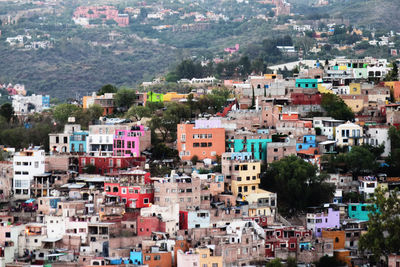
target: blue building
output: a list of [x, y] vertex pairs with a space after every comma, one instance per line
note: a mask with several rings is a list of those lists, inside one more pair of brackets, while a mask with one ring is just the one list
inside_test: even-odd
[[189, 211], [188, 214], [188, 229], [199, 228], [209, 228], [210, 224], [210, 211], [208, 210], [199, 210], [197, 211]]
[[301, 137], [301, 140], [298, 140], [296, 144], [296, 151], [307, 150], [310, 148], [316, 148], [317, 146], [316, 140], [316, 136], [314, 135], [303, 135], [305, 136]]
[[349, 204], [348, 205], [348, 214], [349, 218], [366, 221], [370, 220], [369, 219], [368, 215], [372, 212], [368, 210], [368, 206], [372, 205], [373, 204], [357, 203], [351, 203]]
[[235, 139], [231, 142], [230, 146], [233, 143], [234, 152], [247, 152], [251, 153], [254, 159], [259, 160], [266, 161], [267, 157], [267, 144], [273, 141], [271, 140], [273, 139]]
[[48, 95], [43, 95], [42, 98], [42, 105], [43, 109], [48, 108], [50, 108], [50, 96]]
[[295, 84], [296, 88], [306, 88], [304, 89], [311, 88], [318, 88], [318, 83], [322, 83], [322, 80], [314, 79], [296, 79], [296, 83]]
[[89, 134], [88, 132], [84, 131], [80, 131], [78, 132], [73, 132], [72, 136], [70, 138], [70, 152], [77, 152], [84, 153], [86, 152], [87, 144], [87, 138]]

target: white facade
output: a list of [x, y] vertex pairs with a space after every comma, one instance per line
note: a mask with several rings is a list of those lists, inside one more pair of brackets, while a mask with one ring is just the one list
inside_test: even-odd
[[374, 194], [375, 189], [377, 188], [378, 184], [376, 177], [368, 176], [370, 177], [363, 177], [359, 179], [359, 184], [360, 182], [359, 189], [359, 193], [364, 195], [364, 196], [366, 199], [370, 197]]
[[369, 126], [368, 130], [366, 130], [364, 141], [367, 144], [369, 144], [373, 146], [379, 146], [383, 144], [385, 147], [385, 149], [382, 155], [383, 157], [387, 157], [390, 154], [391, 150], [391, 144], [390, 139], [388, 134], [389, 128], [388, 126]]
[[333, 140], [336, 127], [344, 122], [345, 121], [340, 120], [336, 120], [330, 117], [314, 117], [313, 120], [313, 127], [316, 128], [320, 128], [321, 130], [321, 135], [326, 136], [329, 140]]
[[351, 146], [356, 145], [354, 146], [361, 145], [363, 142], [363, 128], [360, 126], [350, 122], [347, 122], [336, 127], [336, 137], [335, 135], [336, 141], [338, 146]]
[[47, 232], [47, 238], [52, 239], [60, 239], [65, 235], [66, 231], [66, 224], [65, 220], [69, 218], [64, 218], [60, 216], [45, 215], [44, 222], [46, 226]]
[[36, 95], [34, 94], [30, 96], [16, 95], [12, 96], [12, 105], [16, 114], [25, 114], [37, 112], [41, 112], [45, 109], [43, 105], [43, 96], [41, 95]]
[[34, 176], [39, 175], [45, 173], [45, 150], [26, 150], [18, 152], [14, 155], [13, 161], [14, 175], [13, 181], [14, 191], [14, 196], [17, 198], [27, 199], [30, 198], [30, 186]]

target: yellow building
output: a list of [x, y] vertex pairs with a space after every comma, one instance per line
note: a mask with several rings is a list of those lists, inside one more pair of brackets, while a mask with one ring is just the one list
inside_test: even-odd
[[176, 92], [169, 92], [163, 95], [163, 101], [165, 102], [178, 101], [184, 99], [186, 99], [188, 96], [188, 94], [179, 94]]
[[361, 93], [361, 84], [359, 83], [351, 83], [349, 84], [350, 90], [350, 95], [360, 95]]
[[248, 212], [250, 217], [259, 216], [274, 216], [275, 214], [277, 202], [277, 197], [276, 193], [275, 193], [260, 189], [259, 188], [256, 192], [251, 194], [246, 197], [246, 202], [247, 200], [249, 204], [249, 208]]
[[318, 84], [318, 91], [321, 93], [333, 93], [332, 88], [332, 84]]
[[226, 174], [226, 188], [230, 191], [236, 196], [240, 195], [246, 197], [251, 194], [257, 193], [259, 189], [260, 179], [261, 166], [261, 162], [257, 160], [252, 159], [251, 152], [233, 152], [231, 153], [224, 153], [222, 157], [222, 173]]
[[363, 110], [364, 106], [364, 99], [361, 97], [357, 97], [355, 96], [351, 97], [344, 96], [340, 97], [342, 98], [346, 105], [350, 107], [351, 110], [355, 113], [357, 113]]
[[204, 266], [211, 267], [222, 267], [223, 265], [223, 260], [222, 256], [215, 256], [211, 255], [210, 249], [206, 247], [204, 248], [197, 248], [194, 253], [198, 253], [200, 255], [199, 264], [200, 267]]

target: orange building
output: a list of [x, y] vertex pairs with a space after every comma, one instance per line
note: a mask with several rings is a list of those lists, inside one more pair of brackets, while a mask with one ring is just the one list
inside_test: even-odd
[[200, 119], [195, 121], [195, 123], [185, 123], [177, 125], [177, 148], [179, 152], [179, 155], [182, 160], [190, 160], [193, 156], [197, 156], [200, 161], [207, 158], [215, 159], [217, 155], [221, 156], [225, 151], [225, 129], [221, 127], [221, 119], [212, 119], [208, 120]]
[[322, 233], [322, 237], [324, 238], [328, 238], [333, 240], [334, 248], [334, 250], [344, 249], [345, 245], [345, 232], [343, 231], [338, 231], [330, 230], [332, 231], [327, 230], [323, 230]]
[[384, 82], [384, 85], [390, 87], [390, 89], [392, 93], [395, 100], [396, 101], [400, 101], [400, 81], [391, 81], [387, 82]]
[[159, 251], [155, 250], [157, 249], [152, 248], [152, 252], [144, 253], [143, 254], [143, 262], [146, 266], [146, 264], [150, 267], [156, 267], [173, 266], [172, 263], [172, 256], [171, 252]]

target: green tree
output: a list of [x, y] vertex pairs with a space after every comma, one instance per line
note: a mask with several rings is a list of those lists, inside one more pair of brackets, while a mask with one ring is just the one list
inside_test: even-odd
[[286, 266], [287, 267], [297, 267], [297, 262], [296, 258], [290, 257], [288, 259], [287, 257]]
[[391, 126], [388, 133], [391, 145], [391, 152], [387, 159], [386, 158], [386, 162], [389, 166], [388, 171], [388, 175], [391, 176], [397, 176], [400, 172], [400, 129], [398, 129], [394, 126]]
[[53, 109], [53, 116], [56, 121], [62, 124], [64, 124], [68, 121], [68, 117], [70, 117], [74, 116], [79, 112], [81, 111], [81, 108], [75, 105], [71, 104], [64, 103], [56, 106]]
[[126, 88], [121, 88], [123, 89], [119, 89], [115, 94], [114, 98], [116, 106], [119, 108], [123, 111], [125, 111], [133, 104], [136, 99], [136, 94], [134, 90]]
[[330, 116], [336, 119], [340, 120], [344, 120], [346, 121], [354, 119], [354, 114], [352, 111], [345, 103], [341, 98], [334, 94], [322, 94], [322, 96], [321, 107], [327, 112], [328, 116]]
[[398, 71], [398, 67], [396, 62], [393, 62], [392, 65], [392, 67], [391, 71], [388, 72], [384, 79], [386, 81], [398, 81], [399, 74]]
[[151, 117], [152, 113], [150, 109], [150, 108], [143, 106], [133, 106], [127, 111], [126, 116], [127, 118], [133, 117], [138, 121], [145, 117]]
[[266, 267], [283, 267], [284, 265], [282, 264], [280, 259], [278, 258], [272, 260], [266, 264]]
[[5, 118], [8, 123], [9, 123], [14, 116], [14, 110], [11, 103], [4, 103], [0, 108], [0, 115]]
[[284, 214], [290, 215], [294, 215], [305, 210], [307, 207], [314, 206], [318, 206], [325, 202], [331, 201], [334, 190], [333, 186], [324, 181], [328, 177], [324, 174], [317, 175], [317, 167], [301, 159], [293, 155], [271, 163], [261, 181], [262, 188], [276, 193], [279, 196], [278, 203], [279, 210]]
[[119, 90], [113, 85], [109, 84], [102, 86], [100, 90], [97, 93], [98, 96], [103, 95], [106, 93], [115, 93]]
[[321, 257], [319, 261], [316, 263], [316, 267], [340, 267], [345, 266], [347, 265], [339, 261], [334, 257], [333, 257], [326, 255], [322, 257]]
[[371, 252], [373, 257], [378, 261], [383, 255], [386, 259], [386, 263], [388, 263], [387, 259], [389, 254], [400, 252], [400, 200], [397, 189], [393, 191], [389, 192], [378, 187], [375, 191], [374, 198], [370, 201], [376, 205], [371, 205], [367, 208], [372, 212], [369, 215], [369, 220], [367, 226], [368, 230], [367, 233], [361, 236], [359, 245], [361, 250]]

